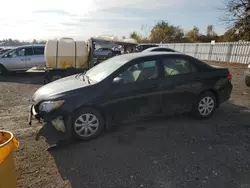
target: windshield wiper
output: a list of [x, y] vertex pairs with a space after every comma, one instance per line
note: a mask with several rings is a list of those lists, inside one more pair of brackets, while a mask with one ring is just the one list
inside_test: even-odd
[[79, 78], [81, 75], [83, 78], [83, 82], [84, 80], [85, 82], [84, 77], [85, 72], [83, 72], [78, 74], [74, 77], [77, 78]]
[[89, 85], [91, 83], [89, 78], [90, 77], [85, 75], [85, 77], [84, 75], [85, 79]]

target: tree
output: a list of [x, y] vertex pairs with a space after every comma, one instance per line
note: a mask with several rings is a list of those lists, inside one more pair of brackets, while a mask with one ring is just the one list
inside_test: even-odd
[[169, 24], [169, 23], [162, 20], [162, 21], [159, 22], [152, 28], [150, 36], [151, 41], [154, 42], [158, 43], [163, 42], [181, 42], [184, 36], [183, 30], [178, 27]]
[[230, 31], [234, 31], [234, 34], [237, 34], [241, 40], [246, 40], [250, 41], [250, 0], [228, 0], [228, 2], [225, 6], [225, 17], [221, 19], [233, 30]]
[[199, 42], [199, 36], [200, 36], [199, 32], [199, 28], [195, 26], [194, 26], [192, 30], [189, 31], [186, 35], [187, 39], [191, 42]]
[[214, 32], [214, 28], [213, 25], [208, 25], [207, 28], [207, 36], [209, 37], [213, 37], [218, 35]]
[[138, 42], [142, 41], [141, 40], [141, 37], [137, 32], [133, 31], [130, 35], [129, 37], [136, 40]]

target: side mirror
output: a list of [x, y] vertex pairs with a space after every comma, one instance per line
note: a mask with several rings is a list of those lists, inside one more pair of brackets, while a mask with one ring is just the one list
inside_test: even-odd
[[117, 84], [123, 84], [124, 82], [124, 81], [121, 77], [118, 77], [114, 78], [112, 83]]

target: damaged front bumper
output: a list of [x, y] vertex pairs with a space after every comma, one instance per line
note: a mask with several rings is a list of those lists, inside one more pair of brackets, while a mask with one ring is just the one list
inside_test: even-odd
[[31, 105], [29, 108], [29, 117], [28, 121], [29, 125], [32, 125], [32, 121], [34, 116], [36, 120], [37, 119], [40, 123], [42, 118], [46, 123], [47, 122], [51, 122], [51, 123], [55, 128], [57, 131], [66, 132], [66, 127], [65, 122], [63, 116], [51, 117], [43, 118], [37, 113], [34, 107], [34, 105]]

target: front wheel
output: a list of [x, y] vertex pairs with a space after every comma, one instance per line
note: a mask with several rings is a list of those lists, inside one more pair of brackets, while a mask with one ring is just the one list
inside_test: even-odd
[[216, 108], [216, 99], [215, 95], [211, 92], [205, 92], [199, 96], [197, 101], [196, 102], [193, 107], [193, 115], [198, 118], [204, 118], [202, 119], [210, 118], [214, 112]]
[[77, 111], [72, 120], [72, 130], [75, 138], [83, 140], [88, 140], [92, 139], [96, 137], [100, 134], [104, 127], [104, 121], [102, 116], [99, 111], [91, 108], [84, 108]]

